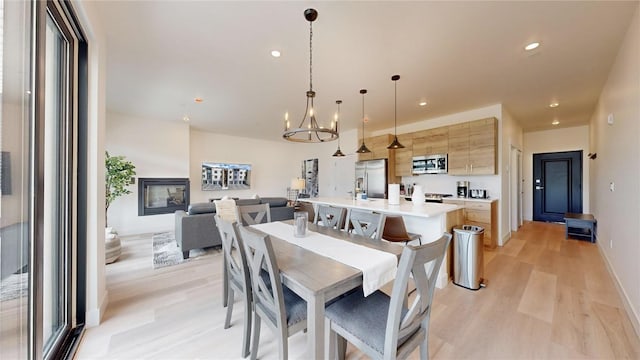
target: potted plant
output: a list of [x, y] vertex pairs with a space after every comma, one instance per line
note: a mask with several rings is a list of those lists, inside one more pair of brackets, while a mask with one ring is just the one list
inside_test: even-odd
[[131, 184], [131, 178], [136, 175], [135, 166], [129, 161], [125, 160], [125, 156], [111, 156], [105, 150], [105, 164], [106, 168], [105, 177], [105, 244], [106, 248], [105, 255], [107, 264], [114, 262], [120, 256], [121, 250], [120, 240], [117, 235], [117, 233], [113, 228], [108, 226], [108, 210], [113, 201], [119, 197], [131, 193], [129, 187]]

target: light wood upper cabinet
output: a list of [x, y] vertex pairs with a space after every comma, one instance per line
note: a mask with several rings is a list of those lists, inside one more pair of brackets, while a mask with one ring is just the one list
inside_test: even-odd
[[451, 175], [487, 175], [496, 174], [497, 144], [497, 120], [494, 118], [489, 118], [448, 126], [449, 132], [448, 173]]
[[448, 126], [448, 133], [448, 174], [453, 175], [467, 175], [469, 166], [469, 152], [470, 148], [469, 139], [469, 122]]
[[449, 131], [448, 127], [441, 127], [413, 133], [413, 156], [421, 156], [437, 154], [446, 154], [449, 149]]
[[398, 139], [401, 144], [405, 146], [405, 148], [398, 149], [394, 150], [395, 152], [395, 174], [397, 177], [406, 176], [412, 176], [412, 161], [413, 153], [412, 149], [413, 137], [411, 132], [406, 134], [399, 134]]
[[469, 158], [470, 166], [470, 174], [474, 175], [487, 174], [496, 174], [497, 154], [497, 121], [494, 117], [470, 122], [469, 144], [470, 146]]

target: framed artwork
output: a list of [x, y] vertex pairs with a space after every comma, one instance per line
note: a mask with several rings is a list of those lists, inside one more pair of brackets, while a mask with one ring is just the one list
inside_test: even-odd
[[318, 197], [319, 193], [318, 178], [318, 158], [314, 159], [302, 160], [302, 178], [305, 179], [305, 188], [304, 193], [311, 197]]
[[251, 180], [251, 164], [245, 164], [219, 163], [213, 162], [202, 162], [202, 191], [229, 190], [242, 190], [250, 188]]

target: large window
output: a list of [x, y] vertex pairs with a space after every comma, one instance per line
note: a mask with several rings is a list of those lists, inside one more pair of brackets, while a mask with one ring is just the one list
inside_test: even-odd
[[78, 221], [78, 207], [86, 197], [80, 189], [85, 180], [78, 168], [83, 149], [78, 145], [84, 128], [81, 123], [86, 107], [82, 102], [86, 81], [82, 64], [86, 64], [86, 47], [69, 3], [65, 1], [22, 1], [0, 0], [1, 18], [0, 70], [2, 105], [0, 128], [2, 153], [0, 171], [1, 186], [0, 207], [1, 282], [0, 311], [0, 358], [59, 358], [68, 355], [67, 350], [84, 323], [84, 232], [80, 231], [82, 221]]

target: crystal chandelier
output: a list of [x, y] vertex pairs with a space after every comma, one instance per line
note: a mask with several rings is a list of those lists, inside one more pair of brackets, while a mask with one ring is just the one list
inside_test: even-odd
[[316, 10], [311, 8], [304, 11], [304, 15], [310, 26], [310, 39], [309, 43], [310, 51], [310, 63], [309, 89], [306, 93], [307, 98], [305, 111], [302, 120], [297, 128], [291, 128], [288, 118], [288, 112], [285, 116], [283, 138], [287, 140], [296, 142], [315, 143], [335, 140], [339, 138], [336, 122], [332, 122], [330, 127], [326, 128], [319, 125], [316, 119], [316, 115], [314, 111], [314, 98], [316, 94], [313, 90], [312, 83], [312, 36], [313, 38], [312, 24], [317, 18], [318, 14]]

